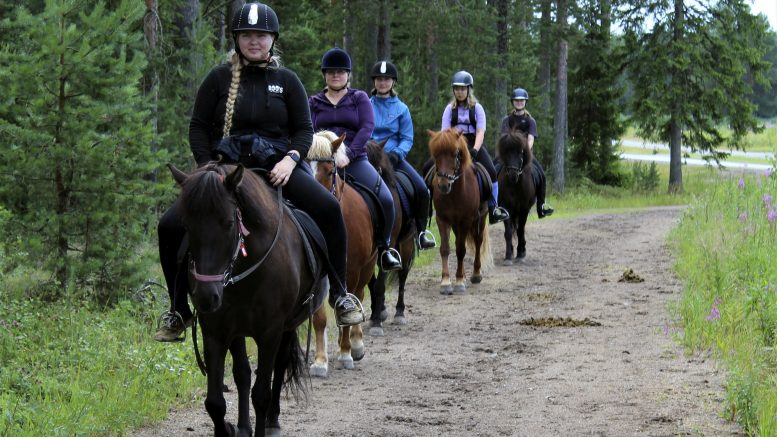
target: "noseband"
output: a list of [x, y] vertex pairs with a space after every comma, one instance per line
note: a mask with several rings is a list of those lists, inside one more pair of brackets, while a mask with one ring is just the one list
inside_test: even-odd
[[246, 257], [248, 255], [245, 243], [244, 237], [248, 236], [250, 233], [243, 223], [241, 211], [239, 207], [235, 207], [236, 233], [236, 247], [227, 269], [222, 274], [212, 275], [205, 275], [197, 272], [195, 262], [192, 258], [190, 269], [196, 281], [203, 282], [221, 282], [223, 286], [233, 284], [245, 278], [258, 268], [267, 258], [278, 241], [282, 225], [283, 215], [282, 192], [281, 187], [277, 187], [277, 192], [279, 215], [278, 224], [274, 238], [266, 252], [260, 260], [242, 273], [238, 275], [233, 275], [232, 272], [239, 255]]
[[454, 171], [453, 175], [452, 175], [438, 171], [436, 172], [436, 176], [447, 179], [449, 183], [453, 183], [462, 176], [461, 169], [461, 151], [458, 149], [455, 158], [455, 162]]
[[504, 167], [507, 171], [509, 175], [515, 175], [516, 178], [522, 175], [523, 171], [523, 166], [524, 158], [522, 153], [520, 160], [520, 164], [518, 167], [514, 166], [506, 165]]

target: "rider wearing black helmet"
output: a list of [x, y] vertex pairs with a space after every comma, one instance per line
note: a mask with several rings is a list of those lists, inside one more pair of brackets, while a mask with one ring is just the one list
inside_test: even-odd
[[[510, 130], [518, 130], [527, 134], [528, 146], [532, 150], [537, 133], [536, 121], [525, 108], [529, 97], [528, 92], [522, 88], [515, 88], [512, 93], [511, 99], [513, 111], [502, 119], [500, 132], [504, 133]], [[537, 213], [539, 218], [543, 218], [550, 215], [555, 211], [545, 203], [546, 185], [546, 179], [544, 171], [536, 157], [532, 162], [534, 169], [534, 174], [539, 175], [539, 183], [536, 190], [537, 204]]]
[[[325, 238], [332, 268], [329, 272], [330, 286], [330, 302], [334, 307], [338, 325], [355, 325], [365, 320], [358, 298], [345, 291], [345, 226], [340, 207], [336, 199], [307, 172], [297, 165], [305, 157], [312, 142], [313, 130], [304, 87], [294, 72], [280, 65], [272, 53], [279, 31], [278, 19], [271, 7], [261, 3], [247, 3], [235, 12], [232, 26], [235, 48], [227, 63], [214, 67], [203, 81], [197, 93], [189, 128], [189, 143], [197, 165], [201, 166], [216, 158], [238, 162], [249, 168], [263, 168], [274, 186], [282, 186], [285, 197], [309, 214], [320, 227]], [[180, 267], [177, 255], [185, 234], [177, 209], [174, 205], [163, 215], [158, 226], [160, 258], [171, 301], [171, 309], [160, 318], [160, 326], [154, 338], [159, 341], [178, 341], [191, 321], [192, 314], [187, 301], [188, 285], [187, 270]], [[272, 152], [260, 160], [253, 154], [243, 154], [242, 143], [246, 138], [256, 144], [272, 144]]]
[[412, 209], [415, 213], [415, 222], [418, 233], [417, 243], [421, 250], [435, 247], [436, 243], [432, 234], [426, 228], [429, 215], [429, 192], [422, 178], [418, 173], [405, 159], [413, 145], [414, 136], [412, 119], [407, 105], [399, 99], [394, 89], [398, 79], [397, 67], [393, 63], [386, 61], [378, 61], [372, 68], [370, 74], [374, 86], [372, 90], [370, 100], [373, 107], [375, 119], [375, 127], [372, 134], [372, 139], [378, 141], [386, 141], [384, 148], [396, 170], [402, 171], [409, 176], [414, 186], [415, 194], [415, 204]]
[[486, 126], [486, 116], [482, 105], [478, 103], [472, 91], [474, 84], [473, 76], [468, 71], [459, 71], [452, 76], [453, 99], [446, 107], [443, 113], [441, 126], [442, 130], [453, 127], [461, 131], [467, 140], [472, 158], [484, 166], [492, 180], [492, 191], [489, 203], [489, 223], [493, 224], [509, 219], [509, 214], [505, 209], [498, 206], [498, 188], [496, 171], [492, 159], [483, 144]]
[[401, 255], [390, 246], [391, 234], [395, 218], [395, 206], [389, 190], [376, 170], [367, 160], [366, 143], [373, 133], [374, 123], [374, 113], [367, 94], [361, 90], [348, 88], [352, 63], [349, 54], [340, 48], [332, 48], [323, 55], [321, 62], [321, 68], [326, 84], [325, 89], [309, 98], [309, 103], [313, 125], [316, 130], [329, 130], [338, 135], [346, 134], [347, 155], [342, 162], [336, 162], [337, 168], [346, 168], [348, 174], [361, 184], [373, 189], [380, 202], [383, 215], [383, 229], [377, 239], [380, 255], [379, 262], [380, 268], [386, 271], [402, 269]]

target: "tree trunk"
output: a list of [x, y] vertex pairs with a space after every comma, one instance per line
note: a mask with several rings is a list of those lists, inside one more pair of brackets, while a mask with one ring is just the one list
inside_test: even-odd
[[[160, 23], [158, 12], [158, 4], [157, 0], [146, 0], [146, 12], [144, 18], [144, 32], [146, 44], [146, 54], [149, 61], [149, 66], [144, 76], [144, 92], [150, 102], [150, 111], [149, 122], [152, 127], [154, 138], [150, 146], [153, 152], [159, 147], [156, 141], [158, 129], [158, 115], [159, 83], [160, 79], [155, 60], [157, 55], [158, 28]], [[156, 172], [149, 174], [149, 178], [152, 182], [156, 182]]]
[[567, 121], [567, 61], [568, 45], [566, 33], [567, 33], [567, 0], [557, 0], [557, 24], [559, 40], [558, 49], [556, 96], [555, 100], [556, 104], [554, 122], [554, 146], [553, 169], [553, 188], [556, 192], [563, 193], [565, 186], [565, 159], [566, 143]]
[[[496, 56], [497, 72], [503, 72], [506, 70], [506, 62], [508, 55], [508, 49], [509, 33], [507, 23], [509, 15], [509, 8], [507, 0], [490, 0], [495, 7], [497, 16], [496, 27], [497, 34], [496, 41]], [[501, 75], [497, 77], [495, 84], [495, 97], [494, 108], [496, 108], [501, 119], [507, 112], [506, 98], [508, 94], [506, 79]], [[497, 143], [500, 132], [495, 129], [493, 144]]]
[[351, 0], [343, 0], [343, 49], [350, 54], [352, 50], [353, 43], [353, 39], [352, 30], [355, 24], [354, 19], [355, 14], [351, 10]]
[[542, 0], [541, 7], [540, 36], [539, 59], [540, 64], [539, 67], [540, 97], [538, 107], [542, 115], [547, 116], [550, 114], [551, 106], [551, 87], [552, 35], [551, 6], [552, 0]]
[[[178, 23], [178, 34], [181, 41], [184, 41], [186, 46], [191, 47], [196, 47], [194, 24], [198, 16], [200, 5], [199, 0], [187, 0], [180, 6], [180, 20]], [[203, 56], [196, 50], [190, 50], [189, 64], [183, 67], [186, 68], [188, 81], [187, 86], [189, 88], [191, 96], [195, 96], [200, 81], [197, 78], [197, 73], [203, 62]]]
[[[679, 193], [683, 191], [682, 180], [682, 158], [681, 154], [682, 142], [681, 109], [681, 105], [682, 93], [673, 93], [673, 100], [670, 113], [670, 167], [668, 193]], [[675, 17], [673, 31], [673, 46], [676, 48], [682, 43], [684, 19], [684, 9], [683, 0], [674, 0]], [[670, 85], [669, 89], [676, 90], [681, 90], [680, 74], [676, 67], [671, 67], [670, 74]], [[679, 49], [673, 49], [670, 56], [676, 57]]]
[[380, 0], [380, 10], [377, 37], [377, 60], [391, 60], [391, 36], [390, 32], [391, 16], [391, 6], [389, 0]]

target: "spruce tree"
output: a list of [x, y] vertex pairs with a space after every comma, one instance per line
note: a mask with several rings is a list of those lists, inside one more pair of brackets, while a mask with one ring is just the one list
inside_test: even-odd
[[5, 46], [0, 53], [0, 94], [6, 103], [0, 106], [0, 129], [2, 140], [0, 204], [11, 212], [11, 217], [2, 231], [9, 253], [14, 254], [14, 260], [50, 273], [45, 297], [50, 299], [81, 293], [105, 303], [112, 301], [123, 291], [136, 285], [146, 266], [138, 253], [154, 198], [149, 195], [150, 185], [144, 178], [161, 164], [150, 150], [151, 132], [140, 85], [145, 61], [139, 25], [144, 9], [143, 3], [129, 0], [114, 1], [109, 9], [103, 2], [86, 2], [75, 0], [47, 0], [44, 11], [34, 14], [22, 6], [9, 18], [2, 21], [2, 33], [15, 35], [15, 44]]

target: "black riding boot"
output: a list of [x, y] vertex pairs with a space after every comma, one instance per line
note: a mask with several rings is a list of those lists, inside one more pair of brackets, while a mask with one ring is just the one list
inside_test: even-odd
[[536, 188], [536, 208], [539, 219], [552, 215], [554, 211], [552, 208], [545, 204], [546, 186], [546, 180], [544, 172], [537, 162], [534, 160], [533, 165], [535, 162], [535, 169], [539, 168], [539, 183]]
[[426, 228], [429, 216], [430, 194], [427, 189], [421, 190], [417, 189], [415, 207], [415, 220], [418, 233], [418, 245], [421, 251], [422, 250], [433, 248], [437, 245], [433, 235]]

